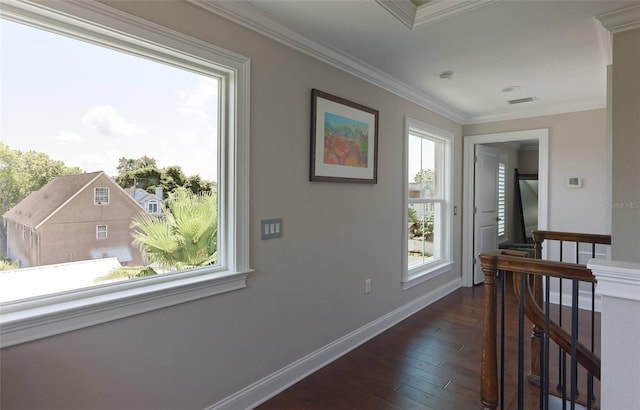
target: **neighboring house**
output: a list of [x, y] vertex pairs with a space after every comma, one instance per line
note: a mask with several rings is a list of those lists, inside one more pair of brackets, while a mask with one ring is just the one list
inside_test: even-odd
[[150, 193], [141, 188], [132, 187], [130, 188], [126, 188], [124, 189], [127, 194], [134, 198], [137, 203], [150, 214], [159, 215], [163, 214], [161, 205], [163, 200], [163, 189], [159, 187], [155, 189], [155, 193]]
[[7, 225], [7, 256], [12, 260], [19, 260], [21, 268], [110, 257], [116, 257], [122, 265], [136, 266], [144, 263], [139, 249], [132, 245], [131, 226], [132, 219], [143, 211], [138, 203], [102, 171], [57, 177], [39, 190], [32, 193], [3, 215]]

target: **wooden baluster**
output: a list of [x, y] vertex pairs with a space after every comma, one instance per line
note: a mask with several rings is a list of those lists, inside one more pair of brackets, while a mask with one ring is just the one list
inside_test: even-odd
[[484, 281], [484, 322], [481, 367], [481, 398], [483, 405], [483, 409], [496, 409], [498, 405], [498, 392], [497, 347], [496, 336], [497, 338], [496, 295], [496, 258], [489, 256], [485, 257], [481, 255], [480, 259], [483, 271], [485, 276]]

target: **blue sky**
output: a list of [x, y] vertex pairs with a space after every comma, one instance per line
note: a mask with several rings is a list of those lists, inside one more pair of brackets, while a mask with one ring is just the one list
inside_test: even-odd
[[217, 130], [217, 80], [173, 67], [12, 22], [2, 19], [0, 25], [0, 140], [12, 149], [40, 151], [70, 166], [78, 166], [88, 172], [103, 170], [114, 177], [119, 157], [136, 158], [146, 155], [156, 159], [160, 167], [179, 165], [187, 175], [198, 174], [205, 179], [217, 180], [216, 148]]

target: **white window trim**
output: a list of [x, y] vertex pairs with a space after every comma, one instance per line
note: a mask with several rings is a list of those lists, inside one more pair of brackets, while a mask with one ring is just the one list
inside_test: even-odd
[[190, 70], [206, 74], [223, 69], [228, 79], [226, 89], [222, 89], [228, 103], [226, 107], [228, 142], [222, 137], [220, 166], [226, 170], [227, 180], [219, 182], [219, 189], [224, 189], [226, 202], [220, 204], [220, 214], [227, 222], [226, 230], [220, 233], [221, 253], [226, 256], [220, 266], [199, 268], [167, 275], [99, 286], [0, 305], [0, 347], [6, 347], [214, 295], [246, 287], [246, 278], [251, 271], [249, 257], [249, 90], [250, 59], [95, 2], [55, 2], [40, 4], [10, 0], [0, 2], [0, 15], [4, 18], [98, 43], [114, 49], [133, 50], [154, 60], [177, 66], [189, 66]]
[[409, 270], [407, 257], [408, 251], [408, 241], [403, 239], [402, 254], [402, 288], [405, 290], [451, 270], [453, 265], [452, 254], [453, 244], [451, 208], [452, 194], [452, 147], [454, 140], [454, 134], [405, 116], [405, 126], [403, 140], [403, 177], [402, 181], [403, 191], [403, 238], [408, 238], [408, 227], [406, 222], [408, 218], [408, 188], [407, 183], [409, 179], [408, 170], [408, 143], [411, 130], [420, 130], [436, 137], [444, 142], [443, 168], [445, 183], [443, 187], [442, 197], [446, 203], [442, 207], [441, 213], [443, 218], [442, 241], [448, 245], [448, 255], [443, 255], [441, 260]]
[[[96, 239], [107, 239], [108, 237], [108, 229], [107, 225], [96, 225]], [[100, 228], [103, 227], [104, 227], [104, 237], [100, 237], [100, 232], [101, 232]]]
[[[94, 205], [108, 205], [110, 202], [110, 191], [108, 187], [94, 187]], [[98, 190], [104, 190], [102, 189], [106, 190], [106, 201], [98, 201]]]

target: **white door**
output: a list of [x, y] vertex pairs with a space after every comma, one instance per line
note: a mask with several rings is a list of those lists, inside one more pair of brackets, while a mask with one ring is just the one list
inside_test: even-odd
[[497, 149], [477, 144], [476, 151], [474, 191], [474, 249], [473, 256], [476, 262], [474, 265], [474, 284], [478, 284], [484, 281], [484, 276], [479, 262], [478, 255], [483, 252], [496, 250], [498, 246], [498, 174], [499, 152]]

